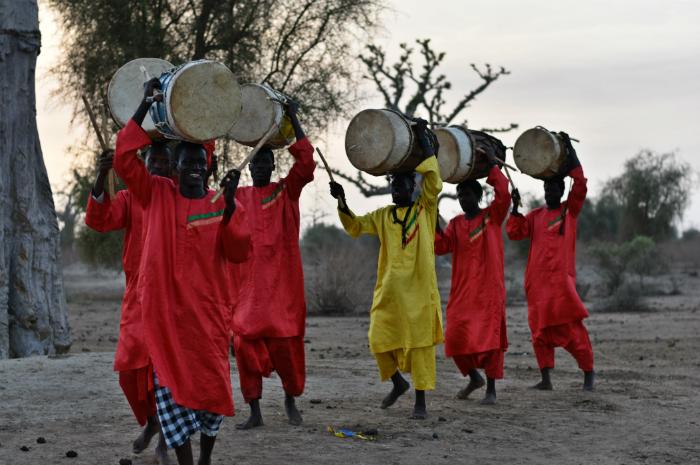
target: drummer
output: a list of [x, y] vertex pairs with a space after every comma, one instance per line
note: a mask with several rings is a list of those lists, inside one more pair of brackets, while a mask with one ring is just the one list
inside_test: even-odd
[[492, 149], [481, 150], [491, 166], [487, 181], [495, 189], [495, 198], [485, 210], [478, 207], [483, 191], [481, 184], [475, 178], [463, 181], [457, 185], [458, 200], [464, 212], [451, 220], [445, 231], [438, 226], [436, 234], [435, 251], [437, 255], [452, 254], [452, 284], [446, 311], [445, 355], [451, 357], [464, 376], [469, 376], [470, 381], [456, 396], [464, 400], [473, 392], [486, 384], [477, 369], [485, 369], [487, 388], [482, 404], [496, 404], [495, 380], [503, 378], [504, 355], [507, 348], [506, 319], [505, 309], [506, 295], [504, 280], [504, 250], [502, 228], [510, 203], [507, 180], [498, 167], [498, 163]]
[[211, 203], [214, 192], [206, 188], [203, 182], [207, 167], [205, 149], [199, 144], [180, 142], [175, 149], [179, 180], [177, 184], [168, 179], [150, 176], [136, 157], [137, 150], [151, 142], [140, 126], [149, 108], [154, 89], [160, 87], [160, 80], [154, 79], [147, 83], [143, 100], [127, 125], [118, 133], [114, 167], [144, 211], [144, 225], [148, 232], [144, 239], [140, 271], [139, 289], [144, 337], [154, 368], [152, 381], [155, 388], [157, 412], [166, 444], [175, 449], [179, 465], [193, 464], [193, 457], [190, 437], [200, 431], [200, 464], [211, 464], [211, 454], [224, 415], [232, 416], [234, 412], [231, 389], [228, 350], [230, 310], [235, 303], [239, 286], [232, 264], [245, 261], [249, 253], [250, 235], [243, 207], [235, 202], [235, 191], [240, 173], [230, 172], [224, 180], [224, 200]]
[[387, 408], [409, 389], [409, 383], [400, 372], [410, 373], [415, 387], [415, 401], [411, 419], [427, 419], [425, 391], [434, 389], [436, 373], [435, 345], [443, 341], [440, 298], [437, 286], [435, 267], [434, 242], [437, 217], [437, 198], [442, 186], [435, 150], [428, 137], [426, 120], [417, 120], [416, 133], [424, 159], [415, 170], [422, 175], [422, 191], [415, 202], [413, 198], [415, 183], [414, 173], [396, 174], [391, 177], [391, 192], [394, 205], [381, 208], [363, 216], [357, 216], [348, 208], [343, 188], [339, 183], [331, 182], [331, 195], [338, 200], [338, 213], [345, 229], [354, 239], [361, 234], [379, 235], [380, 245], [377, 280], [370, 316], [369, 345], [377, 363], [382, 382], [391, 379], [394, 387], [381, 403], [381, 408]]
[[543, 390], [553, 390], [550, 373], [554, 366], [554, 349], [561, 346], [574, 357], [584, 374], [583, 389], [589, 391], [594, 389], [594, 358], [588, 332], [583, 322], [588, 313], [576, 290], [575, 253], [577, 218], [583, 206], [587, 191], [587, 182], [580, 162], [567, 134], [559, 132], [567, 149], [567, 159], [560, 172], [572, 178], [574, 182], [566, 202], [560, 203], [565, 189], [564, 178], [560, 176], [544, 180], [544, 189], [546, 206], [538, 208], [524, 216], [518, 212], [519, 196], [517, 191], [513, 191], [513, 211], [507, 223], [507, 235], [512, 240], [530, 239], [530, 249], [525, 276], [525, 286], [528, 303], [528, 318], [534, 351], [541, 373], [541, 381], [532, 388]]
[[285, 109], [296, 135], [296, 142], [288, 149], [295, 161], [286, 177], [277, 182], [271, 182], [271, 176], [275, 168], [275, 156], [271, 149], [265, 147], [255, 155], [249, 166], [254, 186], [238, 188], [236, 198], [246, 209], [252, 234], [253, 249], [251, 260], [241, 267], [248, 280], [242, 291], [234, 316], [233, 325], [235, 354], [243, 397], [250, 407], [250, 417], [236, 428], [247, 429], [264, 425], [259, 403], [262, 396], [262, 377], [269, 377], [273, 370], [280, 376], [285, 395], [284, 407], [290, 425], [301, 425], [302, 419], [294, 400], [303, 393], [305, 381], [305, 365], [304, 342], [306, 311], [303, 274], [299, 244], [300, 222], [299, 201], [303, 188], [314, 179], [315, 163], [313, 159], [313, 148], [303, 131], [297, 117], [297, 103], [289, 102]]
[[[126, 286], [122, 302], [118, 341], [114, 364], [114, 369], [119, 372], [119, 383], [137, 421], [141, 426], [145, 426], [139, 436], [133, 443], [133, 452], [138, 454], [144, 451], [149, 445], [152, 438], [161, 431], [156, 412], [155, 396], [152, 384], [148, 382], [153, 369], [144, 339], [141, 321], [141, 309], [138, 302], [137, 287], [142, 245], [143, 210], [133, 198], [129, 190], [121, 190], [111, 197], [105, 191], [105, 181], [113, 162], [113, 151], [106, 151], [100, 157], [98, 175], [88, 201], [85, 218], [86, 225], [95, 231], [103, 233], [120, 230], [125, 230], [122, 258], [123, 268], [126, 280]], [[153, 142], [144, 153], [144, 165], [151, 176], [171, 177], [170, 163], [171, 151], [165, 143]], [[167, 463], [167, 449], [162, 433], [155, 451], [160, 464]]]

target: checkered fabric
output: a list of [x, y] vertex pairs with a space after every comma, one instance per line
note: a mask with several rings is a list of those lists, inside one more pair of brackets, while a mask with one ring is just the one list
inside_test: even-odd
[[216, 436], [225, 417], [202, 410], [194, 410], [179, 405], [174, 402], [171, 391], [166, 387], [159, 387], [154, 373], [155, 394], [157, 407], [157, 412], [165, 442], [169, 448], [176, 448], [181, 446], [194, 434], [199, 431], [208, 436]]

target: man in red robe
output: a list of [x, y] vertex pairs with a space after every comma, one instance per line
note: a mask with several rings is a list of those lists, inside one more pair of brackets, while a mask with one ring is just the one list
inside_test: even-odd
[[232, 416], [234, 412], [228, 354], [228, 326], [240, 290], [233, 263], [242, 263], [247, 259], [250, 247], [250, 234], [244, 210], [234, 199], [240, 172], [228, 173], [222, 183], [225, 188], [224, 198], [212, 203], [214, 191], [206, 189], [204, 182], [207, 170], [206, 152], [202, 145], [182, 141], [175, 149], [179, 182], [149, 175], [136, 156], [136, 151], [151, 142], [140, 126], [150, 105], [149, 98], [160, 84], [157, 78], [147, 82], [144, 98], [131, 120], [118, 134], [114, 167], [144, 211], [144, 237], [138, 289], [141, 304], [144, 338], [153, 365], [158, 417], [168, 447], [175, 448], [179, 465], [193, 464], [190, 436], [200, 431], [200, 465], [210, 465], [214, 443], [224, 415]]
[[251, 414], [247, 421], [238, 425], [238, 429], [248, 429], [263, 425], [259, 402], [262, 395], [262, 377], [269, 377], [273, 369], [280, 376], [285, 394], [285, 409], [290, 425], [302, 424], [302, 418], [295, 404], [295, 398], [303, 393], [305, 381], [304, 339], [306, 311], [303, 274], [299, 244], [300, 217], [299, 200], [302, 190], [314, 177], [313, 148], [303, 131], [297, 118], [297, 105], [291, 102], [285, 109], [294, 129], [297, 141], [288, 149], [295, 161], [287, 176], [278, 182], [270, 182], [275, 163], [273, 151], [266, 148], [257, 153], [249, 165], [253, 186], [238, 188], [236, 198], [245, 208], [252, 233], [253, 249], [251, 260], [242, 266], [247, 279], [234, 315], [233, 324], [235, 356], [244, 400], [250, 405]]
[[435, 254], [442, 255], [452, 252], [452, 270], [451, 289], [446, 311], [445, 354], [453, 360], [463, 375], [470, 377], [470, 383], [458, 393], [458, 398], [466, 399], [470, 393], [486, 384], [476, 368], [484, 368], [487, 379], [487, 389], [482, 404], [494, 404], [496, 400], [495, 380], [503, 378], [504, 355], [508, 345], [506, 328], [504, 270], [504, 253], [502, 225], [507, 215], [510, 202], [507, 180], [498, 167], [494, 154], [489, 149], [486, 153], [492, 166], [486, 181], [495, 189], [495, 198], [488, 208], [482, 210], [479, 205], [482, 195], [482, 185], [476, 180], [465, 180], [457, 186], [458, 199], [465, 215], [455, 216], [443, 232], [438, 226], [435, 243]]
[[[133, 444], [133, 451], [138, 454], [147, 448], [152, 438], [160, 429], [156, 413], [155, 397], [152, 383], [148, 381], [153, 369], [143, 338], [143, 331], [141, 323], [141, 311], [137, 294], [138, 270], [141, 256], [143, 212], [138, 203], [134, 201], [129, 190], [121, 190], [112, 198], [105, 192], [104, 185], [108, 172], [112, 168], [113, 152], [109, 151], [101, 154], [98, 175], [88, 202], [85, 219], [86, 224], [93, 230], [103, 233], [125, 229], [122, 261], [126, 284], [121, 311], [119, 334], [113, 369], [119, 373], [119, 383], [139, 424], [145, 427]], [[152, 143], [143, 155], [145, 166], [150, 175], [166, 177], [170, 177], [170, 149], [163, 143]], [[162, 434], [155, 451], [160, 463], [168, 463], [167, 450]]]
[[528, 303], [528, 319], [534, 350], [541, 373], [542, 379], [534, 388], [544, 390], [553, 389], [549, 373], [554, 367], [554, 347], [562, 347], [573, 355], [584, 374], [584, 390], [593, 390], [594, 380], [593, 353], [587, 329], [582, 322], [589, 315], [576, 290], [575, 254], [577, 218], [583, 206], [587, 191], [583, 170], [567, 134], [560, 133], [566, 142], [568, 153], [568, 160], [562, 172], [574, 179], [567, 201], [560, 203], [565, 188], [562, 176], [545, 180], [544, 185], [546, 206], [538, 208], [523, 216], [518, 211], [519, 194], [515, 190], [513, 194], [513, 211], [507, 223], [507, 235], [512, 240], [530, 239], [530, 248], [525, 276], [525, 287]]

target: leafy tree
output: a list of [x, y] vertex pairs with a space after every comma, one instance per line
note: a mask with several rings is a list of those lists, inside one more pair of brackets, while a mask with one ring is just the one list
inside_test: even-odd
[[640, 287], [643, 283], [643, 277], [651, 275], [660, 269], [661, 261], [658, 255], [654, 240], [646, 236], [637, 236], [631, 240], [623, 243], [615, 243], [607, 242], [596, 245], [591, 251], [597, 262], [600, 273], [603, 277], [609, 295], [611, 295], [626, 283], [626, 273], [632, 273], [638, 276]]
[[689, 164], [678, 159], [674, 153], [657, 154], [649, 150], [643, 150], [636, 156], [627, 160], [622, 174], [607, 181], [602, 192], [603, 197], [609, 198], [611, 204], [618, 204], [614, 210], [618, 212], [619, 218], [618, 239], [628, 240], [637, 235], [649, 236], [657, 241], [673, 237], [676, 233], [675, 225], [677, 220], [681, 220], [689, 204], [695, 176]]

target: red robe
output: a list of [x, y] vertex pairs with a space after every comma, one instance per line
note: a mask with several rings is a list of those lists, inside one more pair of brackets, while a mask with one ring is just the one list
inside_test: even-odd
[[132, 370], [147, 366], [149, 362], [149, 357], [143, 338], [143, 331], [141, 323], [141, 312], [136, 291], [138, 279], [138, 270], [142, 249], [142, 234], [143, 212], [138, 203], [134, 201], [128, 190], [121, 190], [116, 193], [112, 200], [105, 191], [101, 203], [89, 196], [85, 219], [85, 223], [92, 229], [101, 233], [105, 233], [125, 229], [122, 259], [123, 268], [126, 280], [126, 286], [122, 302], [119, 335], [114, 363], [114, 371], [121, 371]]
[[[546, 207], [537, 208], [526, 215], [511, 215], [507, 223], [507, 235], [512, 240], [520, 240], [529, 238], [531, 241], [525, 276], [525, 287], [528, 303], [528, 321], [534, 340], [543, 328], [577, 322], [589, 316], [576, 290], [575, 248], [576, 244], [577, 217], [583, 206], [587, 191], [587, 182], [580, 165], [569, 173], [574, 182], [567, 200], [554, 210], [550, 210]], [[561, 235], [562, 220], [564, 229]]]
[[487, 182], [495, 188], [495, 197], [492, 203], [477, 216], [469, 220], [462, 214], [452, 219], [444, 232], [436, 232], [435, 253], [440, 256], [452, 252], [452, 267], [451, 290], [446, 311], [445, 353], [449, 357], [460, 355], [481, 353], [494, 350], [505, 351], [508, 345], [507, 339], [505, 307], [506, 295], [504, 281], [504, 253], [502, 225], [507, 215], [510, 202], [507, 179], [495, 165], [490, 171]]
[[125, 182], [135, 199], [144, 208], [144, 239], [138, 286], [145, 339], [160, 385], [170, 389], [177, 404], [193, 409], [224, 415], [234, 415], [228, 353], [228, 323], [237, 299], [239, 282], [233, 264], [246, 261], [250, 248], [250, 234], [243, 207], [239, 205], [229, 223], [224, 225], [221, 220], [225, 203], [223, 197], [213, 205], [210, 201], [215, 191], [209, 191], [203, 199], [188, 199], [182, 196], [172, 180], [149, 175], [143, 165], [136, 159], [136, 151], [150, 143], [148, 136], [135, 122], [130, 122], [118, 133], [114, 169]]
[[260, 338], [281, 338], [303, 336], [305, 331], [306, 306], [304, 291], [304, 282], [299, 243], [300, 223], [299, 200], [303, 187], [314, 179], [315, 164], [313, 157], [313, 147], [305, 137], [291, 146], [288, 150], [296, 160], [287, 177], [261, 188], [251, 186], [238, 188], [236, 198], [245, 207], [252, 234], [253, 250], [251, 259], [241, 266], [247, 281], [241, 292], [240, 301], [235, 311], [232, 328], [235, 335], [249, 339]]

